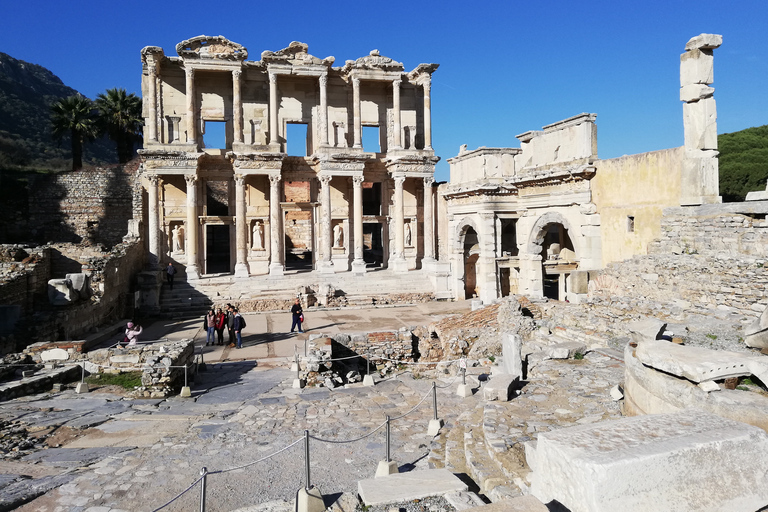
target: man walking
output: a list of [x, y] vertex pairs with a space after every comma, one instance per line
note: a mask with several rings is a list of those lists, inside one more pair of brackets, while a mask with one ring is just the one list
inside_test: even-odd
[[303, 312], [300, 300], [298, 297], [291, 309], [292, 317], [292, 323], [290, 332], [294, 332], [294, 330], [298, 325], [298, 332], [303, 334], [302, 323], [302, 318]]
[[234, 309], [234, 329], [236, 337], [236, 348], [241, 350], [242, 346], [242, 342], [241, 333], [243, 326], [243, 319], [239, 313], [238, 309]]
[[166, 268], [166, 272], [167, 282], [169, 286], [170, 290], [174, 289], [173, 288], [174, 277], [177, 272], [177, 271], [173, 265], [169, 260], [168, 267]]
[[227, 304], [226, 322], [228, 333], [228, 337], [229, 347], [231, 348], [235, 346], [235, 336], [234, 323], [235, 315], [234, 308], [231, 304]]

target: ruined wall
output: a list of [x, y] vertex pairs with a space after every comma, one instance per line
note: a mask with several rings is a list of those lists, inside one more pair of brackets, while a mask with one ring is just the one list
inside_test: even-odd
[[650, 243], [661, 235], [660, 226], [663, 208], [680, 205], [682, 163], [685, 157], [683, 147], [595, 161], [596, 173], [591, 182], [593, 201], [597, 206], [600, 219], [603, 264], [624, 260], [638, 254], [645, 254]]

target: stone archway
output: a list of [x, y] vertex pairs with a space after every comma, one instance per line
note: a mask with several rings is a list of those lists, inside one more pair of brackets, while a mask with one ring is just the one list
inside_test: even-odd
[[456, 292], [459, 299], [466, 299], [478, 295], [477, 280], [477, 266], [480, 253], [479, 237], [477, 225], [472, 219], [468, 218], [462, 220], [456, 232], [453, 249], [454, 250], [456, 265]]
[[538, 261], [537, 268], [529, 268], [528, 280], [532, 282], [530, 288], [540, 290], [541, 296], [556, 300], [565, 300], [567, 291], [566, 284], [571, 271], [578, 268], [578, 256], [580, 252], [581, 233], [564, 216], [557, 212], [547, 212], [536, 220], [531, 230], [526, 247], [526, 252], [532, 261]]

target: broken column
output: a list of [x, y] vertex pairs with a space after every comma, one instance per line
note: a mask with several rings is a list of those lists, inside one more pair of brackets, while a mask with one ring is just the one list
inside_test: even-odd
[[718, 177], [716, 108], [713, 88], [709, 86], [713, 83], [713, 50], [722, 45], [722, 36], [715, 34], [701, 34], [689, 40], [681, 57], [680, 74], [681, 85], [680, 98], [683, 102], [684, 140], [685, 157], [683, 161], [681, 205], [694, 205], [720, 202]]

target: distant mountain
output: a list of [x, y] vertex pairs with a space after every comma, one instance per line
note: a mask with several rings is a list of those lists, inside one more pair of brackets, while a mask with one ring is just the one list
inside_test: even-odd
[[[0, 51], [0, 169], [14, 169], [65, 170], [71, 168], [71, 158], [69, 142], [65, 138], [60, 145], [51, 137], [50, 116], [50, 105], [58, 99], [77, 94], [77, 91], [63, 84], [61, 80], [49, 70], [41, 66], [16, 59]], [[115, 145], [104, 138], [91, 143], [86, 143], [84, 151], [84, 163], [91, 164], [116, 162]]]
[[748, 191], [765, 191], [768, 178], [768, 124], [718, 136], [720, 194], [725, 202], [743, 201]]

